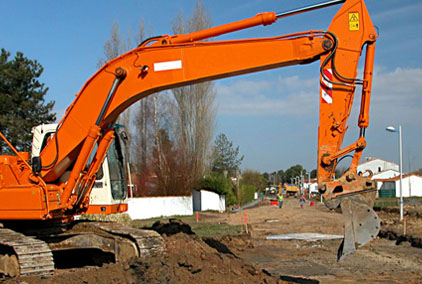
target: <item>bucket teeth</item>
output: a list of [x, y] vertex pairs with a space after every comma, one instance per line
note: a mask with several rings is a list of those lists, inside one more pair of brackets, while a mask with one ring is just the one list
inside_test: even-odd
[[342, 198], [340, 203], [344, 219], [344, 239], [338, 250], [338, 262], [344, 259], [358, 248], [363, 246], [369, 242], [375, 239], [379, 232], [380, 228], [380, 221], [373, 209], [373, 198], [372, 193], [368, 194], [359, 194]]

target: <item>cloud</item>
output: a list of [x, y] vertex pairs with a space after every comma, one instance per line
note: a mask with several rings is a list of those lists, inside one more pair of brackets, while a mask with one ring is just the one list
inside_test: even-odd
[[397, 17], [409, 17], [409, 14], [413, 13], [417, 13], [421, 11], [422, 11], [422, 3], [414, 1], [416, 2], [414, 3], [413, 3], [405, 5], [402, 4], [398, 7], [397, 3], [393, 2], [393, 5], [391, 9], [380, 11], [374, 11], [372, 15], [373, 22], [391, 21], [391, 19], [397, 19]]
[[389, 71], [382, 70], [374, 75], [374, 83], [372, 95], [372, 113], [376, 122], [391, 122], [415, 125], [422, 125], [422, 119], [421, 113], [422, 105], [422, 68], [399, 68]]
[[253, 115], [257, 116], [264, 115], [278, 116], [291, 115], [302, 115], [317, 110], [318, 96], [318, 85], [315, 79], [302, 79], [298, 76], [284, 77], [279, 77], [272, 80], [268, 79], [260, 80], [247, 81], [243, 79], [233, 80], [228, 84], [217, 83], [216, 88], [218, 96], [219, 110], [219, 114], [228, 115], [236, 115], [240, 116]]
[[[235, 79], [225, 83], [216, 83], [217, 96], [220, 115], [245, 116], [251, 115], [258, 116], [296, 116], [313, 118], [317, 117], [318, 109], [319, 86], [315, 78], [304, 78], [297, 76], [288, 76], [255, 80]], [[387, 69], [381, 66], [376, 66], [374, 73], [371, 108], [371, 114], [376, 122], [383, 123], [387, 121], [397, 121], [402, 123], [421, 124], [422, 120], [420, 113], [422, 106], [422, 68], [397, 68], [393, 70]], [[360, 105], [360, 89], [355, 93], [355, 104]], [[358, 105], [354, 110], [354, 117], [359, 109]]]

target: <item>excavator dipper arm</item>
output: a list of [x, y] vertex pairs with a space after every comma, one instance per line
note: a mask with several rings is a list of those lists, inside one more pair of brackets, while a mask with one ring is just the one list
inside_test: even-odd
[[[321, 71], [320, 106], [318, 148], [318, 179], [319, 189], [325, 198], [327, 207], [336, 207], [340, 202], [345, 221], [345, 240], [338, 253], [339, 260], [350, 254], [357, 248], [365, 244], [377, 236], [380, 228], [380, 222], [372, 207], [376, 185], [369, 177], [362, 177], [357, 174], [357, 167], [366, 144], [364, 133], [369, 124], [369, 107], [371, 91], [376, 34], [375, 30], [363, 1], [346, 1], [334, 18], [328, 30], [334, 38], [335, 44], [333, 52], [321, 56]], [[360, 129], [360, 134], [356, 142], [342, 149], [343, 139], [348, 127], [347, 120], [350, 114], [356, 88], [359, 84], [362, 88], [362, 93], [360, 113], [357, 124]], [[333, 181], [337, 161], [347, 154], [353, 152], [353, 157], [349, 169], [341, 178]], [[363, 79], [357, 79], [357, 68], [364, 44], [366, 47], [366, 51], [364, 75]]]

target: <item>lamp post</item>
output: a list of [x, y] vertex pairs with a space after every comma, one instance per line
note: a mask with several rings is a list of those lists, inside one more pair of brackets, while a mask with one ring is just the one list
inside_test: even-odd
[[403, 220], [403, 205], [402, 180], [402, 136], [401, 126], [400, 124], [398, 130], [392, 126], [387, 127], [386, 130], [390, 132], [393, 132], [398, 133], [399, 139], [399, 158], [400, 178], [400, 220]]

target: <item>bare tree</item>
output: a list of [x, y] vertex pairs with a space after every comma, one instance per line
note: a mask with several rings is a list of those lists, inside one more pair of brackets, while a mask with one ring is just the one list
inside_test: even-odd
[[[140, 102], [146, 106], [137, 114], [137, 123], [145, 138], [138, 141], [142, 151], [138, 152], [139, 162], [144, 184], [154, 185], [142, 189], [142, 194], [157, 195], [182, 195], [189, 194], [196, 181], [203, 177], [206, 171], [206, 161], [209, 156], [211, 140], [213, 135], [215, 111], [214, 106], [215, 94], [212, 83], [202, 83], [196, 85], [175, 89], [171, 91], [173, 95], [171, 99], [165, 96], [159, 95], [152, 96], [153, 102], [144, 99]], [[210, 18], [205, 12], [202, 3], [198, 1], [193, 16], [185, 22], [181, 13], [173, 22], [173, 33], [182, 34], [199, 30], [209, 27], [211, 23]]]
[[140, 108], [137, 114], [135, 122], [140, 129], [142, 129], [138, 137], [136, 147], [137, 153], [132, 157], [136, 157], [137, 171], [137, 186], [139, 190], [137, 193], [139, 196], [182, 195], [186, 195], [185, 179], [183, 174], [185, 169], [175, 133], [174, 114], [171, 112], [175, 109], [174, 101], [163, 93], [150, 96], [147, 100], [143, 99], [144, 103], [144, 108]]
[[[162, 149], [160, 134], [162, 121], [165, 121], [167, 116], [164, 109], [167, 103], [159, 94], [155, 94], [141, 99], [139, 103], [135, 105], [134, 112], [134, 121], [133, 136], [134, 144], [132, 148], [132, 162], [135, 166], [136, 180], [137, 189], [134, 195], [137, 196], [154, 195], [158, 195], [164, 187], [157, 184], [157, 177], [161, 178], [164, 174], [161, 156], [161, 147]], [[145, 27], [144, 20], [141, 20], [134, 40], [138, 44], [145, 40]], [[147, 185], [156, 184], [157, 188]]]
[[112, 27], [110, 37], [105, 43], [104, 46], [104, 58], [100, 58], [98, 61], [97, 66], [99, 68], [105, 64], [106, 62], [111, 60], [117, 57], [121, 54], [127, 51], [126, 45], [124, 43], [121, 38], [119, 25], [115, 20], [112, 25]]
[[[127, 132], [129, 136], [129, 159], [131, 163], [135, 165], [135, 172], [140, 173], [146, 171], [147, 158], [148, 154], [148, 149], [147, 142], [153, 137], [152, 116], [153, 109], [152, 98], [149, 97], [144, 99], [139, 103], [134, 105], [121, 114], [118, 119], [118, 123], [125, 125], [128, 130]], [[145, 39], [145, 28], [144, 21], [142, 18], [134, 35], [132, 36], [130, 27], [128, 27], [126, 37], [121, 35], [119, 25], [117, 22], [113, 22], [110, 37], [104, 44], [104, 57], [98, 60], [98, 67], [128, 51], [129, 49], [133, 48], [132, 43], [132, 38], [134, 38], [134, 42], [137, 44], [141, 42]], [[138, 176], [137, 180], [143, 179], [149, 174], [144, 174], [144, 176]], [[137, 182], [141, 184], [143, 182]]]
[[[190, 187], [199, 179], [203, 176], [206, 171], [206, 161], [210, 149], [210, 145], [214, 131], [215, 109], [214, 104], [215, 96], [214, 85], [210, 82], [197, 84], [172, 90], [173, 95], [176, 102], [176, 115], [178, 139], [178, 144], [182, 152], [182, 161], [186, 168], [185, 171], [186, 187]], [[177, 17], [173, 23], [173, 32], [176, 34], [183, 34], [187, 32], [194, 32], [211, 26], [211, 18], [206, 12], [201, 1], [198, 0], [192, 17], [184, 23], [182, 13]]]
[[[128, 28], [127, 41], [125, 42], [122, 38], [120, 31], [119, 25], [115, 20], [112, 25], [111, 34], [109, 39], [105, 42], [104, 47], [104, 58], [99, 58], [97, 65], [98, 68], [102, 66], [107, 62], [117, 57], [128, 50], [131, 46], [130, 28]], [[125, 125], [130, 130], [130, 108], [129, 108], [119, 116], [118, 123]], [[130, 131], [127, 133], [130, 134]]]
[[[206, 160], [209, 155], [210, 145], [213, 134], [215, 112], [214, 105], [215, 93], [212, 83], [204, 83], [172, 91], [173, 98], [155, 94], [143, 99], [136, 105], [133, 123], [131, 160], [136, 166], [138, 195], [179, 195], [189, 193], [195, 181], [203, 176], [206, 170]], [[174, 32], [179, 34], [203, 29], [210, 26], [211, 22], [210, 18], [205, 12], [202, 3], [198, 0], [194, 14], [185, 24], [181, 13], [173, 23]], [[113, 27], [112, 35], [105, 47], [109, 52], [126, 46], [120, 43], [120, 35], [117, 28]], [[145, 39], [145, 26], [142, 20], [134, 40], [139, 43]], [[131, 45], [129, 39], [127, 47]]]
[[[135, 158], [133, 162], [135, 163], [137, 173], [144, 171], [147, 163], [147, 152], [148, 130], [148, 123], [151, 119], [153, 106], [151, 105], [151, 101], [148, 97], [141, 100], [137, 106], [135, 113], [135, 118], [134, 122], [136, 131], [134, 131], [136, 143], [135, 147], [133, 147], [134, 156]], [[142, 42], [145, 38], [145, 27], [144, 22], [145, 21], [141, 20], [136, 34], [135, 35], [135, 41], [138, 43]]]

